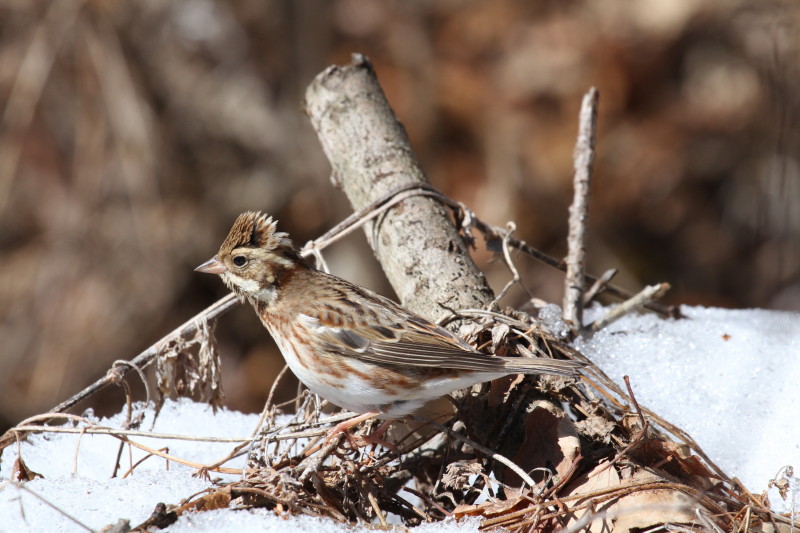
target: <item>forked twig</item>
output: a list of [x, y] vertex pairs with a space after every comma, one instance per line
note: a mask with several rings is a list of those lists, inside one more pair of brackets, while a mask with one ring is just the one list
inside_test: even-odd
[[524, 285], [518, 271], [515, 266], [511, 258], [509, 250], [509, 240], [516, 228], [516, 225], [512, 222], [507, 222], [507, 233], [503, 236], [502, 247], [503, 255], [505, 262], [511, 273], [512, 277], [489, 305], [487, 309], [497, 309], [498, 302], [506, 295], [508, 291], [514, 284], [519, 283]]

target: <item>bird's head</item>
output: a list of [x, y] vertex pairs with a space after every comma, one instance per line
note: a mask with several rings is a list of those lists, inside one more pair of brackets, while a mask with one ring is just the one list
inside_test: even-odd
[[231, 229], [216, 255], [195, 269], [200, 272], [220, 275], [225, 284], [242, 299], [253, 301], [259, 300], [269, 304], [274, 301], [277, 287], [286, 274], [305, 264], [304, 260], [298, 255], [286, 233], [276, 231], [277, 222], [265, 214], [249, 211], [238, 216]]

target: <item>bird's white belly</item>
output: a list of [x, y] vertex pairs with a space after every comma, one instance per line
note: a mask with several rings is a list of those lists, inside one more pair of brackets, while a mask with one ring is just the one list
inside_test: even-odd
[[[354, 374], [348, 374], [338, 380], [327, 372], [322, 364], [317, 368], [312, 364], [304, 365], [291, 343], [273, 334], [275, 340], [288, 366], [299, 380], [310, 390], [321, 397], [338, 406], [359, 414], [374, 411], [381, 411], [381, 407], [392, 400], [387, 397], [369, 381], [360, 378]], [[351, 360], [347, 363], [366, 375], [372, 375], [375, 366], [357, 360]]]

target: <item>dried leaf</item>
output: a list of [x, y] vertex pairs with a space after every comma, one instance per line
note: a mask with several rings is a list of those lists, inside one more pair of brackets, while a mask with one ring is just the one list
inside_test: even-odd
[[147, 520], [135, 528], [136, 531], [148, 531], [150, 528], [163, 529], [171, 525], [177, 521], [178, 515], [175, 511], [170, 509], [167, 505], [162, 502], [159, 502]]
[[498, 354], [497, 353], [505, 343], [507, 336], [510, 331], [510, 327], [506, 324], [498, 323], [493, 326], [492, 331], [492, 353]]
[[483, 468], [481, 464], [476, 462], [472, 463], [455, 462], [448, 465], [445, 473], [442, 478], [442, 483], [445, 488], [451, 488], [461, 490], [465, 487], [468, 482], [469, 477], [483, 473]]
[[761, 522], [760, 524], [752, 528], [751, 531], [758, 533], [791, 533], [795, 531], [790, 524], [785, 523], [781, 522], [775, 522], [771, 523], [767, 522]]
[[671, 489], [657, 489], [655, 490], [638, 491], [620, 499], [609, 514], [610, 518], [615, 519], [613, 533], [627, 533], [635, 530], [639, 531], [666, 523], [677, 524], [686, 524], [696, 521], [694, 510], [696, 505], [692, 498], [679, 491]]
[[525, 375], [509, 375], [492, 381], [487, 400], [489, 406], [494, 407], [498, 406], [506, 402], [512, 391], [525, 379]]
[[198, 511], [205, 511], [228, 508], [231, 501], [231, 491], [230, 487], [224, 487], [220, 489], [215, 490], [187, 503], [176, 510], [179, 515], [189, 509], [194, 509]]
[[[568, 473], [580, 450], [579, 438], [572, 421], [567, 417], [554, 405], [549, 402], [540, 401], [530, 414], [526, 417], [525, 423], [526, 439], [512, 460], [524, 470], [529, 472], [536, 468], [547, 468], [555, 472], [556, 476], [562, 477]], [[539, 481], [543, 479], [543, 475], [534, 471], [533, 479]], [[514, 475], [508, 474], [514, 481], [519, 482]]]
[[224, 395], [222, 384], [221, 358], [214, 332], [215, 323], [204, 321], [198, 329], [198, 334], [200, 345], [198, 360], [200, 382], [201, 399], [216, 408], [221, 406]]
[[[590, 472], [582, 475], [575, 480], [568, 488], [568, 496], [574, 496], [584, 494], [589, 495], [619, 486], [621, 482], [619, 474], [614, 467], [609, 465], [607, 461], [603, 461]], [[588, 528], [590, 533], [598, 533], [610, 531], [610, 520], [606, 514], [595, 519], [583, 529]], [[588, 510], [592, 513], [601, 513], [605, 511], [610, 512], [616, 503], [617, 498], [603, 502], [598, 508]], [[584, 516], [570, 517], [567, 527], [568, 530]], [[582, 505], [590, 498], [575, 501], [574, 506]]]
[[[180, 397], [187, 396], [209, 403], [215, 408], [220, 406], [223, 398], [220, 354], [214, 334], [214, 324], [202, 321], [198, 326], [197, 332], [194, 338], [187, 342], [177, 342], [161, 353], [157, 359], [157, 379], [159, 395], [159, 410], [164, 398], [176, 396]], [[200, 344], [197, 357], [188, 349], [194, 344]]]
[[[589, 494], [598, 491], [615, 487], [621, 484], [620, 476], [614, 467], [609, 465], [608, 461], [604, 460], [591, 471], [583, 474], [570, 484], [568, 495], [573, 496], [583, 494]], [[577, 500], [580, 502], [584, 500]]]
[[631, 456], [646, 466], [657, 468], [677, 479], [706, 491], [720, 482], [697, 456], [691, 454], [691, 449], [686, 445], [676, 443], [666, 439], [648, 439], [631, 451]]
[[611, 442], [611, 435], [616, 427], [616, 422], [599, 415], [593, 414], [584, 420], [576, 422], [575, 426], [579, 434], [586, 436], [587, 438], [607, 444]]
[[11, 478], [16, 477], [16, 481], [32, 481], [33, 479], [40, 478], [44, 479], [44, 476], [29, 469], [24, 461], [21, 457], [18, 457], [13, 464]]
[[475, 345], [477, 339], [484, 329], [483, 325], [476, 322], [464, 322], [459, 328], [459, 336], [469, 343]]
[[482, 507], [484, 516], [491, 517], [507, 513], [513, 510], [521, 504], [527, 507], [530, 503], [529, 499], [518, 497], [511, 497], [505, 500], [491, 500], [485, 503]]

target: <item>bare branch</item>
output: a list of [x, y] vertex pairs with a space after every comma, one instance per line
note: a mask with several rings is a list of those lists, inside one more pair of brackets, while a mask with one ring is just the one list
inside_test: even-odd
[[572, 330], [577, 333], [582, 328], [583, 296], [585, 277], [584, 271], [586, 251], [585, 246], [590, 196], [590, 188], [592, 168], [595, 156], [597, 109], [599, 94], [596, 88], [592, 87], [583, 97], [579, 120], [579, 129], [574, 154], [574, 198], [570, 208], [567, 265], [564, 300], [564, 318], [572, 322]]

